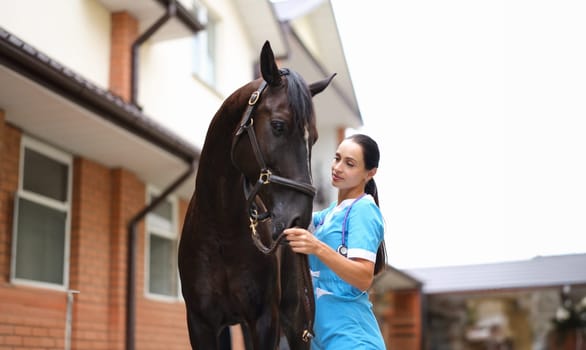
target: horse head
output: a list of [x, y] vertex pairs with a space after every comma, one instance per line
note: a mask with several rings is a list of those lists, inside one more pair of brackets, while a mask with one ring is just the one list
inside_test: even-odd
[[269, 230], [273, 240], [277, 239], [284, 229], [291, 227], [307, 227], [311, 218], [312, 206], [315, 189], [312, 184], [311, 169], [311, 150], [318, 137], [312, 97], [320, 93], [329, 85], [335, 74], [323, 80], [308, 85], [299, 74], [291, 70], [278, 68], [272, 49], [267, 40], [262, 49], [260, 59], [260, 69], [262, 77], [253, 82], [253, 90], [239, 125], [235, 132], [232, 147], [232, 162], [243, 174], [244, 187], [251, 221], [270, 219]]

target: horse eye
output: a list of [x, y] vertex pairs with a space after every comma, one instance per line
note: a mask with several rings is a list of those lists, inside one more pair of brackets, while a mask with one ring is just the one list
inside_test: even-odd
[[275, 121], [271, 121], [271, 125], [273, 133], [275, 136], [279, 136], [283, 134], [285, 131], [286, 125], [283, 121], [273, 120]]

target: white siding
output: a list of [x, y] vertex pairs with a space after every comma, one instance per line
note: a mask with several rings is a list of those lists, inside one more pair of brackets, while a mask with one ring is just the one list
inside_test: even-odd
[[200, 147], [202, 147], [209, 123], [225, 98], [238, 88], [253, 79], [253, 64], [260, 54], [260, 47], [255, 51], [248, 47], [248, 42], [236, 13], [230, 6], [230, 2], [219, 0], [209, 4], [209, 9], [218, 20], [217, 84], [215, 88], [209, 87], [192, 74], [193, 68], [193, 39], [189, 37], [158, 43], [144, 45], [141, 51], [139, 93], [138, 99], [145, 113], [185, 139]]
[[[317, 190], [325, 195], [325, 203], [321, 203], [322, 206], [327, 206], [334, 200], [337, 198], [337, 189], [331, 185], [331, 166], [334, 155], [338, 145], [337, 134], [337, 130], [330, 128], [324, 128], [319, 130], [319, 138], [312, 151], [312, 172], [314, 183], [314, 185], [319, 189]], [[322, 209], [317, 207], [313, 209]]]
[[110, 13], [96, 1], [82, 0], [21, 1], [15, 1], [1, 0], [0, 22], [1, 26], [21, 39], [99, 86], [107, 88], [108, 84], [110, 49]]

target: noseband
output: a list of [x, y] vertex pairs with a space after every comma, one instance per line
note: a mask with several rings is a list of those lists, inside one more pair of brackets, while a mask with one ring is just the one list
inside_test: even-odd
[[[259, 221], [264, 221], [270, 217], [270, 212], [266, 211], [259, 214], [259, 210], [255, 200], [262, 186], [271, 183], [282, 185], [303, 193], [313, 198], [316, 192], [315, 187], [310, 184], [296, 181], [276, 175], [266, 165], [253, 126], [253, 115], [263, 92], [267, 87], [267, 82], [263, 80], [258, 89], [254, 91], [249, 99], [247, 107], [244, 113], [232, 144], [232, 162], [234, 163], [234, 149], [240, 136], [245, 132], [248, 136], [258, 165], [260, 169], [259, 178], [252, 187], [245, 178], [244, 183], [244, 192], [246, 199], [250, 222], [254, 243], [261, 252], [268, 254], [273, 253], [279, 242], [283, 239], [284, 235], [282, 234], [275, 240], [270, 248], [266, 247], [262, 242], [256, 230], [256, 227]], [[280, 75], [285, 75], [289, 74], [288, 69], [280, 69]]]

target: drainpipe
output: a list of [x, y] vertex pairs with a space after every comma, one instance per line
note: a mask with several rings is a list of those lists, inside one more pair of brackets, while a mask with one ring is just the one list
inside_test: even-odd
[[[126, 350], [134, 350], [135, 346], [135, 317], [136, 301], [135, 296], [136, 270], [136, 243], [137, 237], [136, 226], [147, 214], [159, 204], [191, 175], [194, 171], [196, 167], [196, 159], [191, 159], [189, 169], [173, 183], [160, 195], [133, 217], [128, 224], [128, 245], [127, 268], [126, 323]], [[172, 17], [177, 16], [187, 26], [195, 32], [204, 29], [200, 24], [191, 20], [182, 7], [178, 9], [177, 0], [167, 0], [167, 4], [165, 13], [157, 21], [135, 40], [132, 45], [131, 52], [132, 59], [131, 66], [131, 103], [135, 106], [139, 107], [137, 99], [138, 93], [138, 80], [139, 50], [141, 45], [145, 42]], [[161, 3], [166, 0], [158, 0]]]
[[421, 321], [420, 328], [420, 350], [426, 349], [426, 345], [428, 340], [428, 297], [424, 292], [422, 286], [419, 289], [420, 300], [419, 304], [420, 308], [420, 323]]
[[126, 350], [135, 350], [135, 319], [136, 301], [135, 297], [136, 271], [136, 257], [137, 249], [136, 245], [137, 237], [137, 232], [136, 228], [138, 224], [145, 216], [165, 199], [170, 194], [178, 188], [194, 171], [196, 167], [194, 160], [186, 171], [161, 194], [134, 216], [128, 223], [128, 239], [127, 272], [126, 317]]
[[132, 54], [131, 72], [132, 76], [131, 81], [131, 103], [138, 107], [137, 99], [138, 91], [138, 77], [139, 55], [140, 46], [147, 40], [159, 29], [173, 16], [176, 14], [177, 10], [176, 0], [170, 0], [163, 16], [160, 18], [142, 34], [138, 37], [132, 45], [131, 56]]
[[65, 333], [64, 350], [71, 350], [72, 323], [73, 321], [72, 315], [73, 311], [74, 294], [81, 293], [77, 290], [68, 290], [67, 293], [66, 316]]

